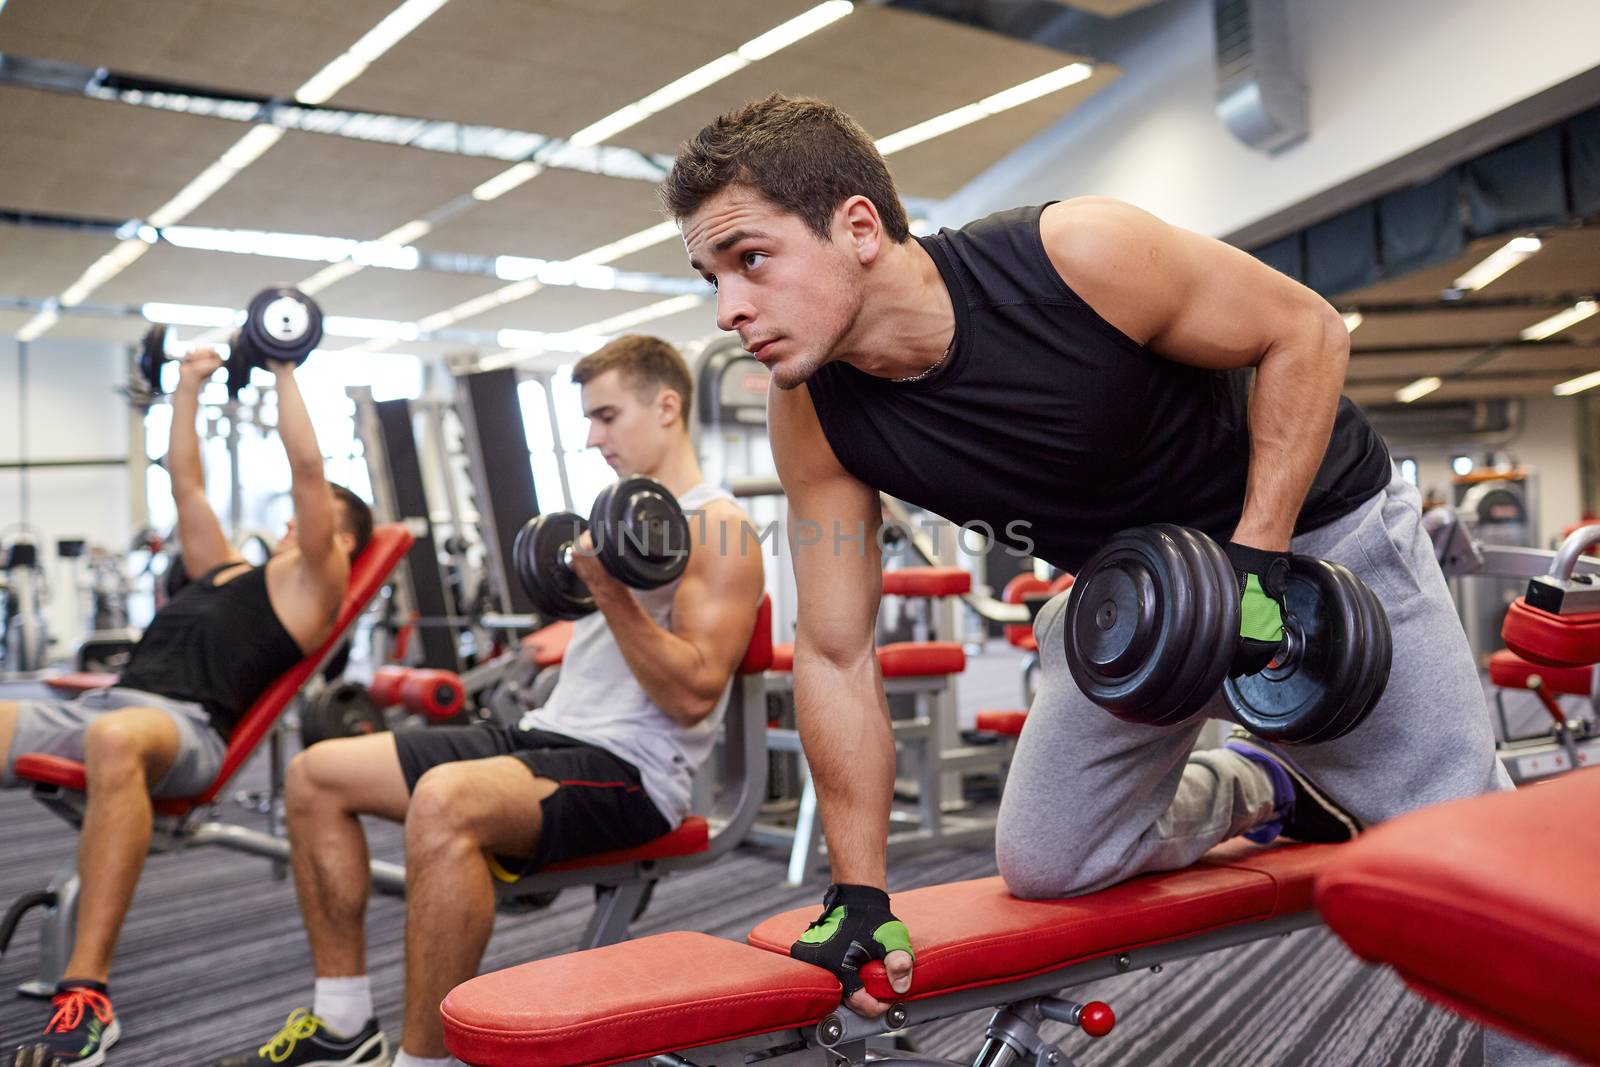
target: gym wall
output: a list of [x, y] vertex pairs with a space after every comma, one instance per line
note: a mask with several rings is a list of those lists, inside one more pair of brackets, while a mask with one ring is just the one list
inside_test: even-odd
[[1001, 207], [1090, 194], [1112, 195], [1135, 203], [1177, 224], [1218, 238], [1230, 235], [1600, 65], [1600, 5], [1588, 0], [1529, 0], [1516, 6], [1514, 19], [1500, 0], [1297, 0], [1309, 95], [1311, 138], [1274, 156], [1248, 148], [1230, 134], [1214, 113], [1215, 75], [1211, 0], [1172, 0], [1149, 19], [1149, 32], [1127, 57], [1113, 56], [1129, 73], [971, 184], [948, 203], [938, 223], [978, 216]]
[[[128, 405], [111, 388], [126, 379], [127, 349], [122, 344], [42, 339], [28, 345], [26, 395], [19, 386], [18, 345], [13, 337], [0, 337], [0, 464], [15, 464], [25, 457], [33, 461], [126, 457], [130, 447], [131, 420]], [[50, 634], [60, 642], [51, 650], [55, 656], [66, 654], [85, 628], [87, 607], [74, 604], [71, 565], [58, 560], [54, 546], [59, 538], [82, 538], [120, 552], [136, 528], [142, 524], [141, 497], [133, 493], [126, 465], [35, 469], [27, 471], [27, 514], [23, 509], [23, 473], [15, 469], [0, 469], [0, 529], [26, 521], [38, 538], [51, 594], [46, 613]]]

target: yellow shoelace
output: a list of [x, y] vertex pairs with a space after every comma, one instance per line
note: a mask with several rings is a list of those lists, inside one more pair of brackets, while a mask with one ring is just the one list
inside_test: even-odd
[[276, 1063], [285, 1062], [299, 1041], [310, 1037], [326, 1025], [307, 1009], [302, 1008], [292, 1011], [283, 1026], [269, 1042], [258, 1049], [259, 1055]]

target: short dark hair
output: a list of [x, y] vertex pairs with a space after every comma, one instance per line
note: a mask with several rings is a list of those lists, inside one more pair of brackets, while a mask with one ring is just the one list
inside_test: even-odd
[[342, 529], [355, 537], [355, 545], [350, 556], [352, 562], [361, 555], [370, 543], [373, 535], [374, 522], [372, 512], [368, 504], [347, 487], [331, 482], [330, 487], [337, 502], [342, 505]]
[[833, 213], [839, 204], [855, 194], [867, 197], [876, 207], [888, 237], [898, 244], [909, 239], [909, 224], [888, 165], [865, 130], [845, 112], [821, 100], [775, 94], [719, 117], [682, 146], [673, 167], [659, 191], [666, 210], [679, 222], [695, 212], [710, 198], [730, 185], [748, 186], [785, 211], [798, 216], [822, 241], [829, 239]]
[[581, 386], [610, 370], [617, 370], [625, 384], [643, 400], [653, 399], [659, 389], [669, 389], [679, 395], [684, 428], [688, 429], [693, 400], [693, 380], [686, 361], [674, 346], [656, 337], [644, 335], [627, 335], [616, 339], [578, 361], [571, 372], [572, 382]]

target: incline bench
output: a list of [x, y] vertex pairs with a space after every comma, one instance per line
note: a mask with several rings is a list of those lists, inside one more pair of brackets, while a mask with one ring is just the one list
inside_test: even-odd
[[[248, 709], [230, 736], [218, 777], [198, 796], [155, 798], [151, 852], [175, 851], [189, 846], [218, 845], [279, 859], [287, 856], [287, 839], [233, 824], [199, 820], [210, 814], [219, 796], [309, 679], [323, 668], [411, 546], [414, 538], [401, 524], [386, 524], [375, 527], [370, 544], [355, 562], [333, 632], [326, 641], [268, 688]], [[44, 890], [21, 896], [0, 920], [0, 953], [4, 950], [22, 915], [36, 907], [46, 909], [35, 978], [18, 988], [23, 995], [51, 997], [74, 943], [79, 884], [74, 856]], [[50, 755], [18, 755], [15, 766], [18, 778], [34, 782], [33, 795], [74, 825], [80, 825], [86, 804], [84, 764]], [[62, 692], [114, 683], [112, 676], [90, 676], [74, 685], [74, 675], [60, 680]]]
[[[1086, 982], [1317, 924], [1311, 901], [1313, 877], [1341, 846], [1281, 845], [1263, 848], [1236, 841], [1214, 850], [1189, 869], [1138, 877], [1087, 897], [1042, 901], [1015, 899], [995, 877], [897, 893], [893, 909], [911, 930], [918, 958], [911, 992], [899, 998], [889, 990], [879, 963], [862, 971], [870, 993], [896, 1003], [885, 1018], [869, 1021], [839, 1006], [840, 985], [830, 973], [787, 957], [787, 947], [817, 915], [815, 906], [778, 915], [757, 926], [745, 945], [699, 933], [675, 932], [540, 961], [476, 978], [454, 989], [441, 1006], [448, 1048], [463, 1061], [481, 1066], [646, 1063], [675, 1067], [711, 1067], [759, 1057], [763, 1067], [866, 1063], [866, 1041], [890, 1031], [987, 1007], [995, 1008], [978, 1063], [990, 1067], [1022, 1063], [1070, 1067], [1069, 1057], [1038, 1034], [1043, 1017], [1077, 1024], [1093, 1035], [1108, 1032], [1113, 1020], [1103, 1004], [1077, 1005], [1056, 996], [1061, 990]], [[940, 1063], [899, 1055], [901, 1061]]]

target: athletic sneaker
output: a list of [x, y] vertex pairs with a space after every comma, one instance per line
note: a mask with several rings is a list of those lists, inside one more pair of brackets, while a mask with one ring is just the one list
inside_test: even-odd
[[51, 1002], [54, 1011], [41, 1038], [17, 1051], [14, 1063], [49, 1065], [53, 1059], [63, 1067], [98, 1067], [106, 1062], [106, 1051], [120, 1038], [120, 1027], [103, 983], [72, 980], [59, 984]]
[[291, 1012], [285, 1024], [270, 1041], [252, 1052], [224, 1059], [217, 1067], [343, 1067], [348, 1064], [366, 1067], [387, 1067], [391, 1059], [386, 1039], [375, 1018], [369, 1019], [361, 1031], [352, 1038], [339, 1038], [310, 1010], [302, 1008]]
[[1285, 757], [1265, 746], [1246, 731], [1236, 727], [1231, 732], [1223, 747], [1256, 763], [1266, 770], [1273, 783], [1275, 802], [1275, 815], [1273, 820], [1256, 827], [1242, 835], [1253, 842], [1266, 844], [1280, 836], [1301, 842], [1334, 843], [1349, 841], [1364, 829], [1360, 821], [1325, 794]]

